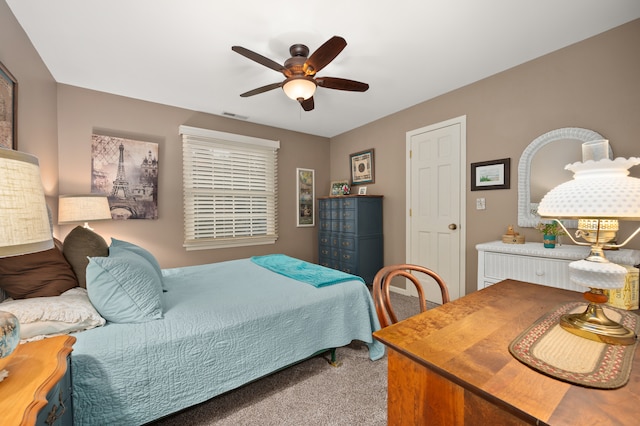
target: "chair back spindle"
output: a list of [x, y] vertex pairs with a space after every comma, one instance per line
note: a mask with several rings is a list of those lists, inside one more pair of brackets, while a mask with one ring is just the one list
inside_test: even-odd
[[373, 282], [373, 297], [377, 315], [382, 328], [398, 322], [397, 316], [391, 305], [389, 287], [393, 278], [400, 276], [409, 280], [417, 289], [420, 306], [420, 313], [427, 310], [424, 290], [420, 280], [411, 272], [420, 272], [432, 278], [438, 285], [441, 292], [443, 304], [450, 301], [448, 289], [442, 277], [432, 270], [423, 266], [410, 264], [397, 264], [384, 267], [375, 275]]

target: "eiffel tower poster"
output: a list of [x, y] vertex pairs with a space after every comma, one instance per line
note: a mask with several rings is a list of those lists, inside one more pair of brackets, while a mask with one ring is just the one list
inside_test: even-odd
[[92, 161], [91, 192], [107, 195], [113, 219], [117, 220], [136, 219], [158, 219], [157, 201], [158, 185], [158, 143], [140, 141], [118, 137], [92, 134]]

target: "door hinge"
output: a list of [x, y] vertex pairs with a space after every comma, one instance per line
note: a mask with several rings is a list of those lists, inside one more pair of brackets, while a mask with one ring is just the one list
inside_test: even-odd
[[409, 217], [412, 217], [412, 210], [410, 207], [409, 212]]

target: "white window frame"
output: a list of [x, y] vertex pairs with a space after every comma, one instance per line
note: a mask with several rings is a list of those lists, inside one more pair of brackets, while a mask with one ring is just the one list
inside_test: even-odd
[[198, 250], [272, 244], [278, 239], [277, 155], [280, 143], [276, 141], [180, 125], [179, 129], [183, 143], [183, 182], [185, 249]]

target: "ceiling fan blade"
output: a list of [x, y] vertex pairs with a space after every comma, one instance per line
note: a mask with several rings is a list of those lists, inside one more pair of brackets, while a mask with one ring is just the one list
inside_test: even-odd
[[239, 96], [243, 97], [247, 97], [255, 95], [262, 93], [281, 87], [282, 83], [271, 83], [273, 84], [266, 85], [252, 90], [244, 93]]
[[240, 46], [232, 46], [232, 50], [260, 64], [279, 72], [285, 73], [285, 68], [281, 65], [276, 62], [257, 53]]
[[311, 97], [305, 100], [300, 100], [299, 102], [304, 110], [306, 111], [310, 111], [314, 109], [314, 99], [315, 98]]
[[314, 75], [327, 65], [345, 48], [347, 44], [344, 38], [338, 36], [334, 36], [318, 48], [307, 60], [304, 65], [304, 70], [307, 75]]
[[365, 83], [360, 82], [346, 79], [329, 77], [317, 77], [315, 80], [318, 86], [326, 88], [339, 90], [360, 92], [364, 92], [369, 89], [369, 85]]

